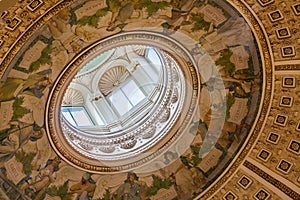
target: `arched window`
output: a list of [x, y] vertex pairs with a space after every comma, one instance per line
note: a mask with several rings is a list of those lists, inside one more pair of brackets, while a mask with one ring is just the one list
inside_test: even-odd
[[79, 127], [88, 126], [93, 126], [94, 124], [91, 118], [86, 110], [84, 106], [85, 104], [84, 98], [81, 92], [77, 90], [72, 88], [68, 88], [64, 96], [62, 105], [61, 110], [63, 116], [71, 125]]

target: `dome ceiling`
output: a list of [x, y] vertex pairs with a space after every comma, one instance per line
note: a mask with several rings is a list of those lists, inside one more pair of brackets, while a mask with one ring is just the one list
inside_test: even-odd
[[[0, 199], [125, 199], [300, 199], [300, 173], [299, 169], [300, 139], [299, 93], [300, 63], [300, 34], [299, 30], [300, 4], [295, 1], [254, 0], [238, 1], [212, 0], [205, 1], [191, 0], [144, 0], [140, 1], [84, 0], [57, 1], [30, 0], [6, 3], [0, 1], [0, 175]], [[109, 102], [110, 95], [122, 87], [128, 79], [138, 82], [142, 76], [136, 76], [132, 73], [148, 66], [138, 58], [148, 56], [146, 46], [152, 46], [161, 57], [163, 76], [161, 88], [155, 109], [136, 109], [131, 117], [144, 112], [146, 117], [130, 123], [125, 116], [121, 121], [130, 125], [119, 128], [113, 135], [103, 137], [93, 135], [101, 129], [93, 128], [93, 132], [67, 128], [61, 114], [63, 107], [83, 106], [90, 115], [89, 106], [94, 105], [104, 109], [99, 102], [104, 98]], [[112, 116], [105, 110], [98, 117], [106, 122], [100, 123], [116, 126]], [[88, 137], [78, 139], [75, 146], [65, 145], [80, 132]], [[133, 51], [129, 54], [114, 49], [131, 44]], [[95, 149], [107, 155], [122, 155], [117, 158], [96, 156]], [[96, 65], [100, 65], [98, 80], [94, 79]], [[104, 65], [111, 60], [113, 65]], [[83, 148], [85, 153], [79, 154]]]

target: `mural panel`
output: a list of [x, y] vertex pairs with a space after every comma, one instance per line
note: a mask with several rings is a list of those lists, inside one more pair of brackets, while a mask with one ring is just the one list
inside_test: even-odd
[[[31, 199], [97, 199], [101, 200], [116, 199], [194, 199], [213, 183], [228, 166], [238, 153], [240, 148], [251, 135], [256, 116], [258, 112], [263, 88], [263, 72], [257, 45], [250, 28], [241, 15], [228, 4], [219, 0], [209, 1], [186, 0], [182, 1], [138, 0], [113, 0], [91, 1], [77, 1], [67, 7], [61, 8], [59, 13], [51, 18], [26, 41], [7, 69], [0, 83], [0, 154], [1, 180], [9, 184], [8, 188], [1, 188], [9, 200], [18, 196]], [[110, 36], [131, 31], [149, 31], [169, 37], [181, 43], [192, 57], [200, 80], [199, 86], [200, 96], [198, 100], [199, 107], [185, 132], [185, 137], [181, 138], [175, 145], [161, 153], [154, 162], [133, 170], [111, 173], [99, 173], [89, 170], [85, 171], [72, 166], [53, 151], [45, 131], [45, 109], [47, 100], [55, 82], [72, 60], [91, 45]], [[30, 5], [31, 10], [39, 9], [43, 1], [33, 1]], [[21, 19], [15, 18], [9, 26], [10, 29], [16, 29]], [[149, 172], [144, 169], [151, 168], [157, 169]]]

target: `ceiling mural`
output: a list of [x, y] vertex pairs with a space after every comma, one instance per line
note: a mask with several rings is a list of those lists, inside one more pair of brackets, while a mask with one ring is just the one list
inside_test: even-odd
[[[300, 4], [292, 0], [277, 2], [270, 0], [227, 1], [223, 0], [139, 0], [73, 0], [59, 1], [28, 0], [5, 7], [0, 16], [0, 199], [96, 200], [127, 199], [133, 200], [154, 199], [178, 200], [183, 199], [300, 199], [300, 172], [299, 168], [300, 140], [299, 90], [300, 66], [300, 37], [299, 28]], [[94, 125], [78, 129], [77, 119], [82, 120], [83, 113]], [[66, 109], [74, 124], [67, 120]], [[155, 86], [149, 87], [150, 80], [155, 80]], [[133, 89], [139, 92], [128, 95]], [[120, 103], [121, 96], [127, 103]], [[75, 115], [79, 109], [81, 118]]]

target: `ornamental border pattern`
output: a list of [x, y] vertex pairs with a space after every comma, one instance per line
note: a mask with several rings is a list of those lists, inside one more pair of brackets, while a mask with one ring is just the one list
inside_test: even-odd
[[290, 70], [288, 71], [296, 70], [300, 70], [300, 65], [277, 65], [276, 67], [275, 65], [275, 70], [278, 71], [285, 71]]
[[267, 173], [262, 170], [253, 164], [246, 160], [243, 164], [246, 167], [265, 180], [274, 186], [287, 195], [293, 199], [300, 199], [300, 194], [299, 194], [290, 188], [288, 187], [280, 181], [275, 178], [274, 178]]
[[[261, 46], [264, 59], [265, 63], [265, 84], [264, 86], [265, 90], [262, 108], [259, 118], [251, 136], [245, 147], [240, 154], [232, 164], [231, 168], [227, 172], [227, 173], [212, 185], [213, 186], [204, 192], [206, 193], [202, 196], [198, 196], [198, 198], [206, 199], [212, 196], [233, 174], [241, 164], [248, 153], [254, 144], [257, 137], [258, 137], [260, 129], [261, 129], [264, 123], [265, 117], [267, 116], [269, 104], [271, 100], [272, 76], [272, 65], [268, 45], [264, 34], [257, 20], [243, 3], [237, 0], [233, 0], [232, 4], [236, 5], [239, 9], [238, 11], [248, 18], [255, 31], [257, 35], [257, 39]], [[23, 43], [39, 28], [49, 19], [54, 15], [60, 11], [61, 9], [65, 8], [76, 0], [66, 0], [58, 3], [49, 10], [35, 22], [32, 26], [27, 29], [23, 35], [19, 36], [15, 44], [6, 55], [4, 58], [0, 68], [0, 79], [4, 74], [7, 69], [9, 64], [16, 54], [21, 48]]]
[[77, 0], [63, 0], [54, 5], [50, 8], [50, 9], [46, 11], [44, 15], [40, 16], [35, 20], [31, 26], [27, 27], [26, 28], [25, 32], [19, 36], [14, 44], [12, 44], [13, 46], [9, 51], [3, 58], [3, 60], [0, 67], [0, 79], [2, 78], [10, 63], [17, 54], [22, 47], [26, 40], [27, 40], [42, 26], [51, 18], [61, 10], [69, 6], [74, 2]]

